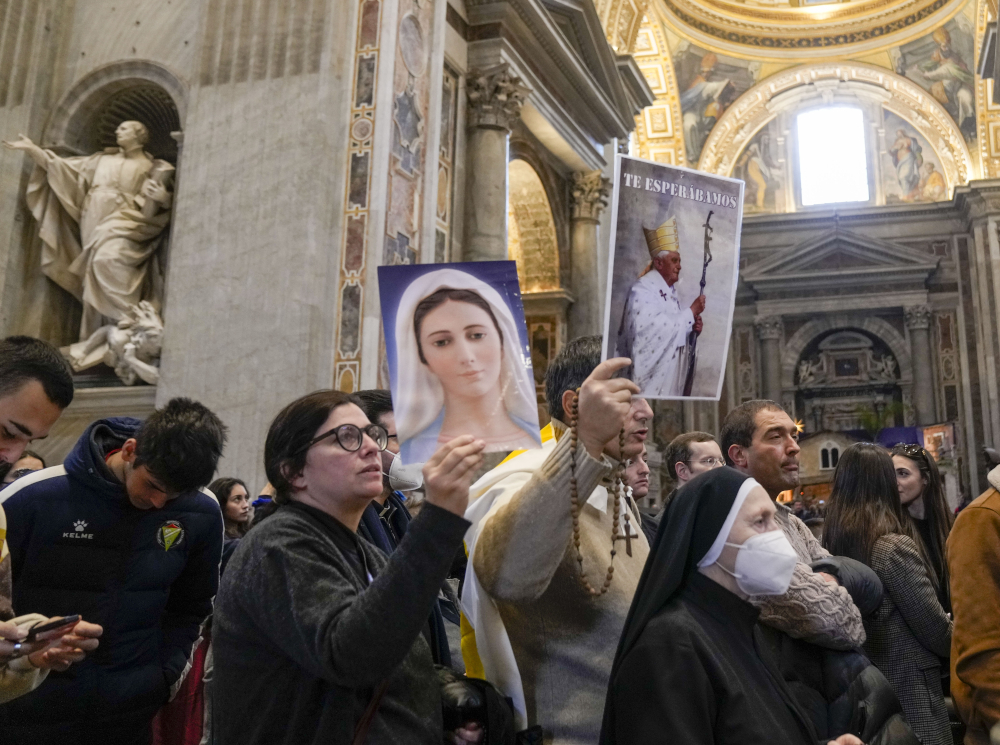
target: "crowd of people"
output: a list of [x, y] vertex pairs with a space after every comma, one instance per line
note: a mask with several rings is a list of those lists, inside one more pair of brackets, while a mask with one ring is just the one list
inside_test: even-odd
[[403, 463], [389, 391], [318, 391], [289, 402], [263, 434], [266, 486], [217, 471], [228, 433], [219, 417], [200, 402], [176, 397], [143, 421], [119, 416], [92, 422], [62, 464], [50, 465], [26, 447], [48, 434], [73, 398], [73, 378], [59, 351], [36, 339], [12, 336], [0, 342], [0, 743], [194, 744], [418, 743], [587, 745], [813, 743], [840, 745], [987, 745], [1000, 720], [1000, 467], [988, 474], [990, 489], [954, 517], [935, 460], [922, 446], [857, 443], [840, 455], [819, 533], [805, 524], [804, 505], [778, 501], [799, 486], [799, 433], [789, 414], [772, 401], [747, 401], [729, 412], [717, 433], [685, 432], [664, 448], [663, 465], [671, 487], [657, 513], [638, 509], [652, 481], [645, 450], [655, 416], [634, 383], [618, 375], [631, 361], [601, 358], [601, 338], [585, 337], [566, 343], [545, 374], [550, 423], [540, 433], [542, 447], [512, 452], [495, 468], [484, 467], [485, 442], [471, 435], [440, 439], [426, 464]]

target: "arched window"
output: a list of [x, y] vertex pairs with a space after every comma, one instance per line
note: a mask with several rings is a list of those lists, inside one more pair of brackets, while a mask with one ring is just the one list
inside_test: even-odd
[[799, 176], [802, 206], [849, 202], [867, 202], [869, 198], [868, 163], [863, 112], [860, 108], [845, 106], [831, 106], [811, 109], [798, 114], [796, 118]]
[[821, 468], [824, 470], [828, 470], [836, 468], [839, 462], [839, 448], [832, 444], [825, 444], [821, 450], [820, 456], [821, 460]]

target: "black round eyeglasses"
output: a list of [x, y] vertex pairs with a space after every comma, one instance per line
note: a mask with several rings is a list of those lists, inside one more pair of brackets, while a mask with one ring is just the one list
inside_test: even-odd
[[363, 435], [368, 435], [377, 446], [380, 451], [384, 451], [388, 443], [388, 434], [384, 428], [376, 424], [371, 424], [363, 428], [350, 424], [344, 424], [318, 435], [297, 451], [295, 455], [305, 451], [322, 440], [332, 436], [343, 449], [350, 452], [354, 452], [360, 449], [363, 441]]

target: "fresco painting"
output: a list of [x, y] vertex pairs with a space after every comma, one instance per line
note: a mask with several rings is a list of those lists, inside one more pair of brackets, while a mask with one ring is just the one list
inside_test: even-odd
[[680, 43], [678, 52], [674, 57], [675, 72], [678, 82], [687, 162], [692, 166], [698, 163], [701, 151], [712, 129], [728, 107], [755, 83], [749, 62], [710, 52], [686, 43]]
[[958, 125], [967, 141], [973, 141], [976, 137], [976, 122], [974, 62], [975, 43], [971, 22], [963, 13], [928, 35], [904, 45], [897, 49], [896, 72], [912, 80], [925, 89], [946, 109]]
[[785, 183], [785, 175], [780, 159], [780, 152], [777, 146], [777, 138], [772, 130], [776, 128], [773, 120], [753, 136], [735, 163], [732, 176], [745, 182], [744, 214], [763, 213], [772, 213], [778, 211], [784, 197]]
[[884, 111], [884, 120], [886, 153], [883, 159], [883, 186], [886, 204], [941, 201], [949, 198], [948, 190], [939, 159], [925, 138], [917, 133], [914, 126], [892, 112]]

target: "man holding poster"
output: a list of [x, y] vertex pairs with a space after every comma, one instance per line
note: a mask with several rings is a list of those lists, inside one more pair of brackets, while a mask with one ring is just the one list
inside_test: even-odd
[[[688, 365], [683, 364], [690, 353], [689, 337], [692, 331], [699, 335], [703, 327], [701, 315], [705, 307], [705, 296], [700, 294], [687, 308], [682, 309], [676, 286], [682, 269], [676, 217], [671, 217], [655, 230], [643, 230], [651, 262], [630, 289], [619, 333], [617, 356], [630, 358], [634, 363], [625, 374], [643, 390], [656, 390], [665, 395], [677, 396], [682, 394]], [[642, 345], [634, 344], [641, 339]]]
[[636, 384], [645, 399], [719, 400], [724, 377], [737, 287], [744, 182], [738, 180], [618, 154], [615, 164], [615, 184], [613, 196], [609, 277], [606, 296], [603, 359], [617, 356], [631, 359], [632, 364], [621, 373]]

